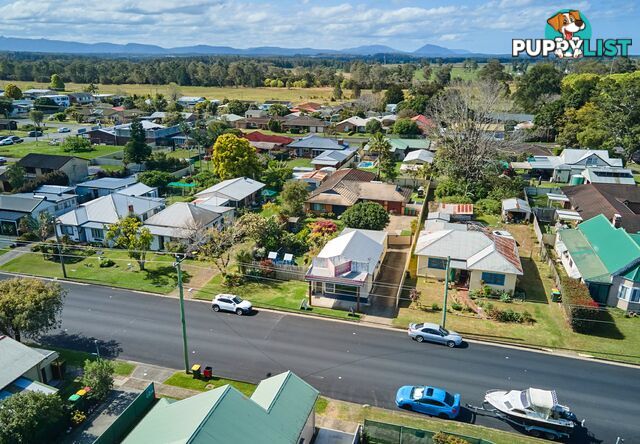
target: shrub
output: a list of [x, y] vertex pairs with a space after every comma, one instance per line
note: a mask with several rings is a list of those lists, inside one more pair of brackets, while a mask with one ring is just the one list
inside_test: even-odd
[[17, 239], [22, 241], [26, 241], [31, 242], [40, 240], [37, 234], [33, 232], [28, 232], [21, 234]]
[[432, 311], [438, 311], [440, 310], [440, 306], [436, 303], [432, 303], [431, 308]]
[[505, 291], [504, 291], [500, 293], [500, 300], [501, 302], [510, 303], [512, 302], [512, 297], [510, 293]]
[[99, 265], [100, 268], [107, 268], [111, 267], [115, 265], [115, 262], [112, 260], [108, 258], [106, 258], [100, 260]]
[[72, 414], [71, 419], [71, 421], [74, 426], [78, 426], [79, 425], [86, 420], [86, 414], [83, 412], [79, 410], [75, 410]]
[[501, 202], [497, 200], [485, 198], [486, 199], [481, 199], [477, 201], [474, 207], [480, 214], [491, 215], [496, 215], [501, 213]]
[[456, 311], [461, 311], [463, 307], [460, 303], [456, 302], [455, 302], [451, 304], [451, 308]]
[[431, 438], [434, 444], [469, 444], [469, 442], [461, 437], [454, 435], [449, 434], [445, 432], [440, 431], [435, 434]]
[[599, 323], [590, 321], [597, 321], [605, 320], [606, 314], [592, 298], [586, 285], [581, 281], [562, 275], [560, 281], [562, 292], [562, 304], [571, 327], [575, 332], [584, 333], [590, 333]]
[[492, 307], [487, 309], [487, 314], [490, 318], [499, 322], [512, 323], [533, 323], [534, 319], [530, 313], [526, 311], [522, 313], [515, 311], [511, 309], [503, 310]]
[[450, 179], [445, 179], [441, 181], [440, 180], [434, 192], [436, 198], [440, 199], [447, 196], [458, 195], [464, 195], [465, 191], [460, 182]]
[[95, 150], [90, 140], [79, 136], [70, 136], [65, 139], [62, 144], [61, 147], [63, 151], [68, 152], [74, 153], [81, 152], [89, 152]]
[[472, 203], [472, 200], [468, 197], [460, 195], [449, 195], [451, 196], [446, 196], [437, 200], [440, 202], [445, 203], [468, 204]]
[[235, 273], [227, 273], [227, 274], [223, 276], [223, 285], [227, 287], [236, 287], [242, 285], [243, 281], [243, 276], [239, 274]]

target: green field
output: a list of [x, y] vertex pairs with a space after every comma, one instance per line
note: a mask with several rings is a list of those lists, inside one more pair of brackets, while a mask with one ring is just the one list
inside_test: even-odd
[[88, 152], [74, 153], [65, 152], [60, 145], [54, 146], [50, 145], [46, 139], [43, 141], [24, 142], [19, 144], [4, 146], [0, 146], [0, 156], [18, 158], [24, 157], [27, 153], [35, 153], [57, 155], [71, 155], [82, 158], [91, 159], [116, 152], [121, 151], [123, 147], [106, 145], [94, 145], [94, 150]]
[[[241, 87], [216, 87], [182, 86], [178, 88], [182, 94], [189, 96], [201, 96], [211, 99], [221, 100], [225, 98], [229, 99], [250, 100], [262, 101], [267, 100], [288, 100], [294, 102], [313, 101], [328, 102], [332, 95], [332, 87], [298, 88], [273, 88], [259, 87], [255, 88]], [[98, 92], [108, 94], [133, 94], [142, 95], [159, 93], [169, 95], [169, 85], [131, 84], [105, 85], [98, 84]], [[48, 88], [48, 83], [44, 83], [25, 81], [9, 81], [1, 80], [0, 86], [3, 90], [6, 83], [13, 83], [23, 90], [31, 88]], [[83, 90], [88, 84], [65, 83], [66, 92], [75, 92]]]

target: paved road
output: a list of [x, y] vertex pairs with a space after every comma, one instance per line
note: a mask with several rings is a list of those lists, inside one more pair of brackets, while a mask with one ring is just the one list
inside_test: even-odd
[[[640, 370], [487, 345], [469, 344], [467, 348], [453, 349], [431, 344], [419, 344], [408, 339], [404, 333], [269, 312], [260, 312], [252, 316], [239, 317], [234, 314], [212, 313], [205, 304], [191, 301], [186, 304], [189, 341], [189, 357], [191, 361], [212, 365], [216, 373], [223, 376], [255, 381], [288, 369], [295, 371], [328, 397], [392, 408], [395, 390], [403, 384], [432, 384], [462, 393], [463, 402], [479, 404], [486, 390], [496, 388], [522, 388], [531, 386], [557, 390], [560, 402], [571, 406], [579, 418], [585, 418], [588, 431], [594, 438], [581, 434], [574, 442], [613, 442], [621, 435], [627, 444], [640, 441], [638, 397], [640, 393]], [[92, 351], [94, 338], [100, 341], [101, 352], [128, 359], [176, 368], [183, 367], [178, 300], [92, 286], [68, 285], [70, 290], [65, 305], [61, 330], [46, 337], [43, 342]], [[474, 421], [489, 426], [510, 429], [506, 424], [494, 419], [478, 416]], [[474, 420], [465, 411], [462, 420]]]

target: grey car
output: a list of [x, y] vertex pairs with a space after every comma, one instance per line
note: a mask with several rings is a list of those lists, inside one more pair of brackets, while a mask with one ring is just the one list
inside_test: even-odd
[[429, 323], [414, 323], [409, 324], [408, 333], [409, 336], [419, 342], [427, 341], [444, 344], [451, 348], [458, 346], [462, 343], [462, 337], [457, 333], [453, 331], [448, 331], [437, 324]]

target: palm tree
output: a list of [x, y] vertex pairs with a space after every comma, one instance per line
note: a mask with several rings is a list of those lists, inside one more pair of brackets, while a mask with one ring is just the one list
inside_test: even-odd
[[377, 170], [377, 174], [376, 179], [379, 179], [380, 175], [380, 171], [381, 163], [385, 161], [390, 158], [391, 154], [391, 149], [392, 147], [389, 141], [385, 136], [385, 135], [379, 132], [372, 135], [368, 142], [369, 147], [369, 151], [378, 155], [377, 165], [378, 164]]

